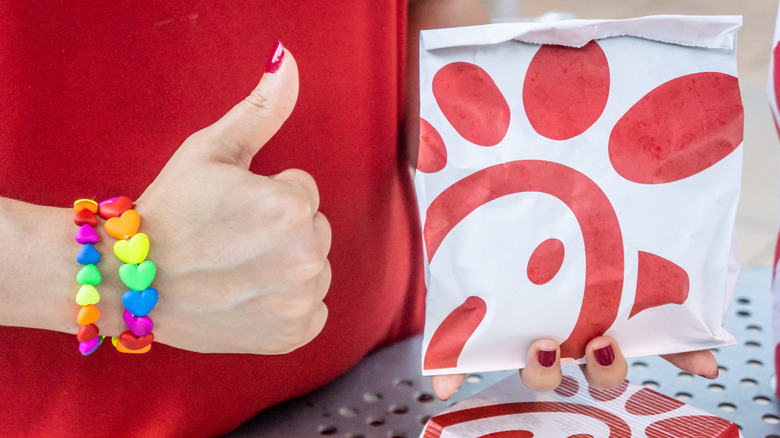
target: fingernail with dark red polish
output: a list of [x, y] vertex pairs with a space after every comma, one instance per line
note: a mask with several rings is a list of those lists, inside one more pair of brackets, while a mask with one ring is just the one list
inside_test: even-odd
[[606, 346], [601, 348], [594, 351], [594, 355], [599, 365], [604, 366], [608, 366], [612, 365], [615, 359], [615, 355], [613, 349], [611, 345]]
[[282, 42], [277, 41], [274, 47], [272, 54], [268, 60], [266, 66], [265, 73], [275, 73], [280, 68], [285, 52], [284, 48], [281, 43]]
[[552, 366], [555, 362], [557, 353], [556, 350], [538, 350], [537, 355], [537, 359], [539, 364], [543, 367], [547, 368]]

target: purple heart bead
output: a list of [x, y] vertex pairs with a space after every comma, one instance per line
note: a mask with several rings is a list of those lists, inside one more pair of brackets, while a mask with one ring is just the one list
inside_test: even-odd
[[91, 226], [87, 224], [83, 224], [78, 230], [75, 238], [78, 243], [82, 244], [86, 244], [88, 243], [93, 244], [99, 242], [99, 236], [96, 230]]
[[78, 349], [82, 355], [86, 356], [92, 353], [99, 347], [103, 340], [103, 336], [96, 336], [88, 341], [80, 343]]
[[153, 322], [148, 316], [137, 317], [127, 310], [124, 310], [123, 317], [124, 321], [129, 330], [138, 338], [145, 336], [153, 331]]

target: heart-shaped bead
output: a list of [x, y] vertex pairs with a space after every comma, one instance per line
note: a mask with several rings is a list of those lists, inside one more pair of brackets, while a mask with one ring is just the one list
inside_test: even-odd
[[154, 338], [153, 332], [141, 337], [137, 337], [129, 331], [125, 331], [119, 335], [119, 342], [125, 347], [130, 350], [136, 351], [140, 350], [149, 345], [153, 342]]
[[93, 285], [86, 284], [81, 286], [76, 295], [75, 300], [77, 304], [81, 306], [85, 306], [97, 304], [100, 300], [100, 295], [98, 291]]
[[134, 210], [127, 210], [118, 217], [112, 217], [107, 220], [105, 224], [105, 229], [109, 235], [122, 240], [130, 238], [136, 234], [140, 226], [140, 215]]
[[122, 282], [129, 288], [135, 291], [142, 291], [148, 288], [151, 284], [156, 274], [156, 265], [151, 261], [145, 261], [137, 265], [125, 264], [119, 267], [119, 276]]
[[85, 208], [93, 213], [98, 213], [98, 204], [94, 200], [88, 199], [80, 199], [76, 201], [75, 200], [73, 210], [77, 213]]
[[112, 198], [100, 202], [99, 207], [99, 213], [102, 218], [107, 219], [120, 216], [122, 214], [133, 207], [133, 202], [129, 197], [123, 196]]
[[92, 244], [87, 243], [87, 244], [82, 245], [76, 257], [78, 263], [84, 265], [93, 264], [97, 264], [101, 259], [100, 253], [97, 250]]
[[86, 305], [81, 308], [77, 316], [76, 320], [79, 325], [87, 325], [92, 324], [98, 321], [100, 317], [100, 313], [97, 308], [93, 305]]
[[78, 273], [76, 277], [77, 282], [83, 285], [96, 285], [100, 283], [102, 279], [101, 275], [99, 271], [94, 264], [87, 264], [82, 267]]
[[74, 215], [74, 222], [77, 226], [81, 226], [86, 224], [94, 227], [97, 226], [98, 220], [96, 215], [91, 211], [87, 209], [83, 209], [79, 211]]
[[151, 344], [139, 350], [131, 350], [127, 348], [120, 342], [118, 337], [112, 337], [112, 343], [116, 349], [118, 351], [122, 353], [136, 354], [140, 354], [148, 352], [151, 348]]
[[93, 244], [99, 242], [99, 236], [96, 230], [91, 226], [87, 224], [84, 224], [77, 230], [75, 239], [78, 243], [82, 244], [86, 244], [88, 243]]
[[113, 247], [114, 252], [119, 259], [128, 264], [139, 264], [146, 258], [149, 248], [149, 241], [147, 236], [143, 233], [137, 233], [128, 240], [118, 240]]
[[87, 342], [96, 337], [99, 333], [98, 327], [94, 324], [84, 325], [79, 327], [77, 334], [77, 340], [80, 342]]
[[153, 330], [153, 321], [148, 316], [136, 316], [128, 310], [125, 310], [123, 314], [123, 319], [129, 331], [138, 337], [142, 337], [152, 332]]
[[96, 336], [88, 341], [79, 343], [79, 350], [82, 355], [86, 356], [94, 352], [101, 344], [103, 340], [103, 336]]
[[158, 300], [158, 293], [156, 289], [152, 288], [148, 288], [139, 292], [134, 290], [128, 291], [125, 292], [122, 297], [122, 302], [126, 309], [135, 316], [142, 317], [148, 314], [156, 304]]

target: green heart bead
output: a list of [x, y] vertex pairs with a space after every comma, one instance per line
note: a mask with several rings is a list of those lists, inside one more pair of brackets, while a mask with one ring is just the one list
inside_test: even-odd
[[87, 264], [81, 268], [76, 277], [76, 279], [80, 284], [85, 285], [96, 285], [100, 283], [102, 279], [101, 275], [99, 271], [94, 264]]
[[100, 299], [100, 295], [95, 287], [87, 284], [82, 286], [77, 293], [76, 298], [76, 303], [81, 306], [85, 306], [98, 303]]
[[151, 284], [156, 274], [156, 267], [153, 262], [147, 260], [137, 265], [129, 264], [123, 264], [119, 269], [119, 276], [123, 283], [129, 288], [136, 291], [142, 291], [148, 288]]

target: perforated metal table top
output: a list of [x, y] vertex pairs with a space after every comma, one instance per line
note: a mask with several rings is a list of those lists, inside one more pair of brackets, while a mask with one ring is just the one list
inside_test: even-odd
[[[470, 375], [459, 391], [448, 402], [440, 402], [433, 394], [429, 378], [420, 375], [421, 336], [418, 336], [372, 354], [344, 376], [315, 392], [262, 412], [228, 437], [276, 438], [281, 437], [402, 438], [417, 438], [427, 419], [457, 402], [517, 372], [510, 371]], [[683, 372], [657, 357], [629, 359], [629, 381], [640, 384], [714, 414], [729, 419], [739, 425], [745, 438], [780, 438], [780, 405], [772, 392], [773, 364], [770, 281], [772, 272], [768, 267], [742, 270], [734, 302], [729, 310], [725, 327], [738, 339], [738, 345], [715, 351], [720, 367], [719, 377], [712, 381]]]

